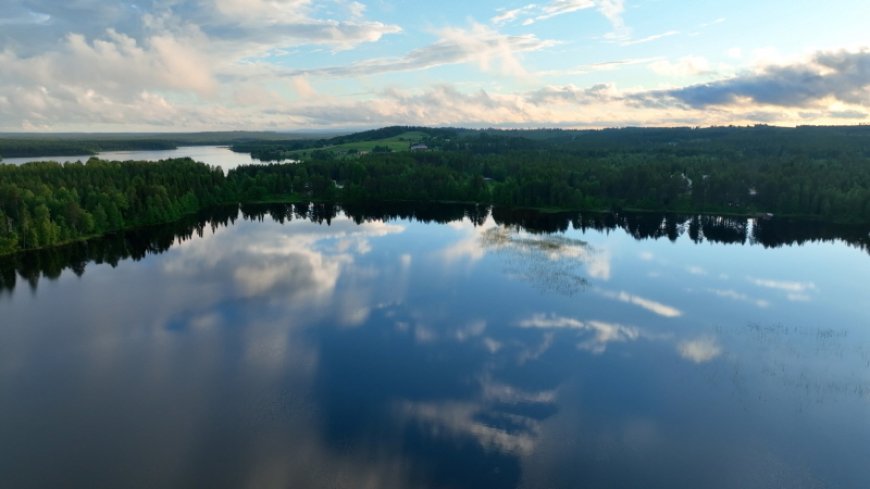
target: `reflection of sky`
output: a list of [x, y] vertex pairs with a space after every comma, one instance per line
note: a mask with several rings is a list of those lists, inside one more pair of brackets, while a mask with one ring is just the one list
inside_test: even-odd
[[[269, 221], [240, 223], [176, 245], [166, 253], [117, 266], [91, 265], [81, 279], [67, 272], [54, 282], [42, 281], [35, 294], [21, 286], [0, 300], [0, 471], [22, 488], [86, 481], [97, 473], [114, 482], [138, 475], [145, 485], [236, 487], [550, 487], [663, 485], [670, 487], [835, 486], [860, 488], [870, 475], [861, 458], [870, 448], [870, 337], [865, 306], [870, 265], [864, 254], [835, 243], [777, 249], [632, 239], [621, 232], [538, 235], [485, 223], [477, 228], [467, 221], [446, 226], [400, 221], [357, 224], [340, 217], [327, 226], [297, 220], [282, 226]], [[45, 459], [64, 460], [51, 474], [40, 470]]]
[[[102, 159], [112, 161], [126, 161], [130, 160], [143, 161], [155, 161], [166, 159], [190, 157], [196, 161], [223, 168], [225, 171], [236, 167], [240, 165], [256, 163], [249, 154], [232, 152], [228, 147], [210, 146], [186, 146], [170, 150], [114, 151], [101, 152], [96, 156]], [[64, 162], [87, 161], [91, 156], [73, 155], [38, 157], [4, 158], [2, 163], [11, 164], [21, 164], [36, 160], [41, 161], [55, 161]]]

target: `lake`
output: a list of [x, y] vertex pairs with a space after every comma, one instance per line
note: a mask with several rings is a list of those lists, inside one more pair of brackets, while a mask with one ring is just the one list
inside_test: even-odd
[[[112, 161], [156, 161], [168, 159], [189, 157], [197, 161], [228, 170], [244, 164], [260, 164], [259, 160], [253, 159], [248, 153], [235, 153], [225, 146], [184, 146], [171, 150], [153, 150], [113, 151], [101, 152], [96, 156], [102, 159]], [[32, 161], [54, 161], [65, 162], [86, 161], [92, 156], [86, 155], [69, 155], [65, 156], [28, 157], [20, 158], [3, 158], [2, 163], [17, 165]]]
[[7, 487], [153, 488], [285, 488], [290, 487], [411, 488], [769, 488], [870, 488], [870, 239], [864, 231], [783, 221], [690, 216], [537, 214], [462, 207], [346, 208], [307, 205], [229, 208], [178, 223], [0, 261], [0, 485]]

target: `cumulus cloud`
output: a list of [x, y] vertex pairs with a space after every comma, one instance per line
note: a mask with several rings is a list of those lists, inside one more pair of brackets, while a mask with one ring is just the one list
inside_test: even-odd
[[[817, 54], [804, 64], [777, 65], [699, 85], [652, 90], [620, 87], [605, 80], [579, 85], [576, 76], [641, 64], [669, 76], [716, 76], [711, 63], [698, 56], [670, 60], [639, 58], [536, 70], [528, 58], [559, 43], [540, 34], [506, 35], [495, 26], [541, 20], [584, 10], [595, 11], [609, 19], [614, 31], [604, 39], [624, 44], [648, 41], [654, 36], [633, 40], [622, 20], [624, 2], [612, 0], [556, 0], [500, 11], [490, 26], [477, 23], [435, 29], [435, 41], [392, 56], [375, 56], [365, 60], [339, 52], [401, 32], [400, 26], [373, 19], [363, 4], [352, 0], [188, 0], [127, 2], [26, 0], [0, 11], [0, 130], [195, 130], [251, 128], [280, 130], [301, 127], [367, 127], [400, 124], [524, 127], [597, 127], [641, 125], [680, 126], [767, 123], [790, 124], [859, 122], [868, 120], [868, 50]], [[512, 77], [503, 85], [470, 79], [459, 82], [394, 78], [395, 85], [373, 86], [357, 77], [422, 70], [461, 63], [481, 69], [481, 73]], [[325, 54], [321, 60], [291, 67], [288, 60], [306, 56], [317, 50]], [[540, 83], [541, 77], [555, 77], [556, 83]], [[353, 59], [345, 64], [326, 59]]]
[[825, 52], [816, 54], [808, 62], [781, 66], [768, 66], [758, 72], [746, 73], [731, 78], [703, 84], [643, 94], [643, 98], [654, 98], [667, 100], [692, 108], [746, 104], [757, 104], [787, 107], [807, 107], [829, 100], [865, 106], [870, 104], [870, 50], [863, 49], [858, 51]]
[[[73, 127], [129, 124], [133, 120], [139, 127], [173, 125], [193, 128], [218, 120], [237, 120], [248, 115], [243, 104], [251, 102], [250, 89], [243, 86], [246, 79], [270, 74], [262, 65], [250, 60], [282, 48], [310, 44], [344, 49], [401, 31], [398, 26], [361, 19], [362, 9], [346, 2], [348, 19], [322, 17], [311, 1], [301, 0], [254, 1], [222, 0], [183, 0], [134, 4], [78, 0], [74, 3], [31, 0], [0, 14], [0, 65], [4, 66], [0, 74], [0, 127], [33, 129], [58, 127], [60, 121]], [[278, 96], [261, 85], [259, 90], [270, 96], [257, 99], [274, 106]]]

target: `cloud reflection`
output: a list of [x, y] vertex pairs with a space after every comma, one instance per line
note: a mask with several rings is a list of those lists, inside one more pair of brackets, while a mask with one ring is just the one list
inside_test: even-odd
[[565, 329], [591, 332], [594, 335], [592, 339], [582, 342], [577, 346], [595, 353], [603, 353], [609, 343], [630, 341], [637, 340], [641, 335], [638, 328], [600, 321], [593, 320], [589, 321], [581, 321], [574, 318], [554, 315], [536, 314], [531, 317], [520, 321], [518, 325], [522, 328], [551, 329]]
[[[215, 239], [193, 243], [189, 242], [179, 243], [163, 263], [163, 271], [169, 276], [199, 277], [225, 283], [228, 274], [236, 296], [246, 298], [283, 296], [283, 300], [302, 301], [323, 301], [332, 296], [342, 272], [353, 268], [357, 257], [367, 253], [371, 250], [370, 239], [403, 232], [405, 227], [381, 222], [368, 222], [358, 225], [346, 218], [336, 218], [330, 227], [306, 222], [294, 223], [277, 232], [272, 228], [244, 222], [245, 232], [218, 231]], [[344, 309], [349, 323], [357, 322], [366, 315], [356, 300]], [[284, 291], [282, 295], [276, 295], [276, 291]]]
[[788, 300], [794, 302], [806, 302], [812, 300], [812, 294], [819, 290], [814, 282], [789, 281], [760, 278], [746, 277], [750, 282], [757, 286], [778, 291], [784, 292]]
[[731, 299], [738, 301], [747, 302], [755, 305], [760, 308], [766, 308], [771, 304], [765, 300], [752, 298], [745, 294], [736, 291], [732, 289], [721, 289], [709, 288], [707, 291], [719, 297]]
[[681, 357], [697, 364], [707, 363], [720, 356], [722, 352], [722, 348], [714, 338], [698, 338], [691, 340], [684, 341], [678, 344], [678, 351]]
[[401, 406], [400, 411], [407, 418], [439, 428], [431, 431], [433, 436], [467, 436], [477, 441], [482, 448], [514, 455], [525, 456], [532, 452], [540, 432], [540, 423], [532, 419], [506, 414], [499, 416], [518, 423], [519, 429], [510, 430], [489, 425], [476, 419], [481, 408], [478, 404], [461, 402], [417, 403], [408, 402]]
[[517, 410], [516, 406], [535, 406], [542, 408], [555, 409], [558, 393], [554, 390], [527, 391], [505, 383], [494, 381], [486, 376], [480, 380], [480, 389], [477, 399], [465, 401], [439, 401], [423, 402], [403, 401], [398, 404], [398, 411], [404, 418], [432, 427], [430, 434], [435, 437], [470, 437], [485, 451], [495, 451], [510, 455], [527, 456], [532, 453], [541, 435], [543, 422], [539, 417], [521, 414], [522, 410]]
[[475, 262], [482, 260], [488, 253], [498, 253], [504, 255], [509, 275], [531, 283], [546, 290], [572, 295], [587, 285], [587, 279], [579, 272], [578, 267], [583, 266], [587, 276], [604, 281], [611, 279], [611, 255], [609, 251], [596, 249], [583, 241], [555, 234], [536, 235], [514, 228], [496, 225], [491, 216], [480, 226], [475, 226], [468, 220], [453, 226], [456, 230], [465, 230], [468, 235], [441, 251], [440, 256], [448, 265], [460, 260]]
[[675, 318], [683, 315], [682, 311], [674, 307], [663, 304], [659, 302], [623, 291], [618, 292], [606, 291], [601, 291], [600, 294], [608, 298], [635, 305], [661, 316], [669, 318]]

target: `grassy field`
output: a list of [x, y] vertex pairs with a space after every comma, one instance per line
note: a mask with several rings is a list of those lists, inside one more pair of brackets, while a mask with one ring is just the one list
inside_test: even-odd
[[393, 137], [375, 140], [352, 142], [332, 146], [328, 146], [314, 150], [309, 149], [293, 151], [288, 151], [284, 153], [288, 159], [303, 159], [310, 155], [312, 151], [327, 151], [332, 153], [339, 158], [343, 156], [350, 157], [355, 156], [361, 153], [368, 153], [374, 151], [376, 147], [388, 148], [393, 152], [397, 152], [408, 151], [412, 145], [423, 141], [427, 138], [427, 134], [417, 131], [409, 131]]

